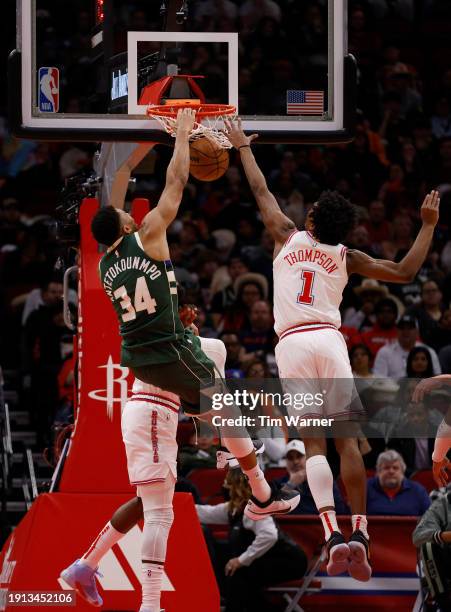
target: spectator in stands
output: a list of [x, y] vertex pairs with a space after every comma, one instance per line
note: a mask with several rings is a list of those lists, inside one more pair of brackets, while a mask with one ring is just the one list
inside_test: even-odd
[[282, 15], [280, 6], [272, 0], [247, 0], [239, 7], [239, 16], [243, 23], [246, 29], [251, 29], [264, 17], [269, 17], [273, 19], [277, 22], [280, 22]]
[[212, 322], [209, 316], [207, 316], [206, 310], [200, 305], [197, 309], [197, 317], [195, 323], [199, 331], [199, 336], [203, 337], [212, 338], [217, 338], [218, 334], [213, 328]]
[[367, 346], [371, 353], [372, 359], [374, 359], [379, 349], [396, 340], [398, 335], [397, 331], [396, 322], [398, 315], [398, 307], [394, 300], [389, 298], [383, 298], [376, 303], [374, 310], [376, 321], [372, 328], [361, 334], [361, 340], [363, 344]]
[[264, 354], [273, 350], [274, 342], [273, 319], [271, 306], [268, 301], [262, 300], [254, 303], [251, 308], [249, 316], [250, 326], [242, 330], [239, 335], [241, 343], [246, 351], [246, 358], [264, 357]]
[[260, 274], [254, 273], [240, 275], [235, 281], [234, 286], [236, 297], [235, 303], [229, 309], [224, 318], [223, 327], [225, 331], [236, 331], [250, 325], [249, 317], [251, 308], [255, 302], [268, 299], [268, 282], [265, 277]]
[[307, 559], [303, 550], [288, 536], [282, 530], [278, 530], [272, 516], [258, 521], [253, 521], [244, 516], [243, 512], [251, 494], [247, 479], [239, 469], [229, 469], [226, 479], [226, 485], [229, 491], [231, 501], [216, 505], [197, 505], [196, 508], [201, 524], [229, 525], [229, 536], [225, 547], [215, 546], [215, 558], [213, 564], [218, 570], [218, 582], [225, 600], [225, 612], [271, 612], [274, 608], [266, 599], [264, 593], [265, 587], [290, 580], [303, 578], [307, 567]]
[[[403, 315], [398, 322], [398, 340], [380, 349], [376, 357], [373, 370], [376, 377], [383, 377], [400, 378], [407, 375], [407, 358], [411, 350], [416, 346], [427, 346], [418, 341], [418, 325], [416, 319], [408, 315]], [[440, 364], [436, 353], [431, 347], [425, 347], [430, 351], [433, 365], [434, 375], [441, 374], [441, 369]]]
[[443, 348], [447, 346], [451, 346], [451, 309], [446, 309], [443, 313], [439, 322], [436, 329], [431, 332], [430, 341], [430, 345], [435, 351], [439, 352]]
[[440, 362], [443, 374], [451, 374], [451, 346], [444, 346], [440, 351]]
[[219, 275], [223, 280], [223, 287], [215, 292], [212, 299], [210, 310], [214, 326], [217, 327], [221, 324], [225, 312], [234, 305], [236, 298], [234, 284], [237, 278], [249, 272], [249, 268], [244, 258], [237, 255], [232, 255], [228, 263], [227, 269], [221, 268], [217, 271], [213, 280], [213, 290], [215, 283], [219, 283]]
[[12, 245], [18, 246], [21, 242], [26, 231], [26, 227], [22, 220], [22, 216], [21, 207], [17, 199], [12, 197], [7, 197], [1, 202], [0, 209], [0, 247], [7, 245], [14, 246]]
[[62, 303], [47, 305], [42, 305], [28, 317], [24, 331], [24, 346], [23, 369], [30, 379], [27, 385], [33, 399], [33, 406], [32, 419], [37, 429], [39, 441], [43, 445], [49, 442], [50, 430], [50, 425], [53, 421], [58, 402], [58, 382], [57, 378], [64, 358], [64, 345], [71, 343], [72, 337], [64, 324]]
[[367, 346], [363, 344], [356, 344], [349, 350], [350, 361], [354, 377], [359, 378], [374, 378], [370, 365], [372, 360], [371, 353]]
[[351, 327], [344, 325], [340, 326], [340, 331], [346, 343], [348, 350], [350, 350], [353, 346], [357, 344], [361, 344], [361, 340], [360, 335], [358, 331], [355, 327]]
[[425, 405], [421, 403], [410, 403], [406, 408], [399, 421], [393, 431], [392, 436], [386, 445], [390, 448], [398, 451], [404, 459], [406, 464], [406, 473], [409, 475], [418, 470], [431, 469], [432, 465], [431, 460], [437, 426]]
[[390, 222], [386, 218], [386, 210], [384, 202], [378, 200], [374, 200], [369, 204], [368, 211], [368, 219], [363, 224], [367, 229], [369, 236], [371, 247], [376, 253], [380, 253], [380, 246], [383, 241], [390, 240], [392, 236], [392, 230]]
[[428, 591], [435, 604], [439, 606], [440, 610], [446, 611], [451, 609], [451, 488], [448, 484], [448, 489], [436, 499], [423, 515], [413, 533], [413, 544], [419, 548], [423, 564], [423, 570], [427, 579]]
[[[304, 442], [295, 438], [286, 444], [285, 451], [286, 464], [287, 474], [274, 482], [279, 485], [286, 485], [299, 491], [301, 495], [301, 502], [291, 515], [310, 514], [318, 514], [317, 509], [307, 482], [305, 465], [306, 461]], [[349, 510], [342, 496], [338, 485], [334, 482], [333, 490], [335, 506], [337, 514], [349, 514]]]
[[426, 490], [423, 486], [405, 477], [406, 465], [401, 455], [396, 450], [388, 450], [379, 455], [376, 465], [376, 476], [368, 480], [367, 493], [367, 509], [368, 515], [422, 515], [430, 505], [430, 500]]
[[216, 468], [216, 453], [219, 447], [215, 442], [215, 437], [214, 433], [207, 424], [202, 423], [198, 434], [194, 427], [189, 439], [189, 444], [182, 447], [179, 452], [179, 464], [180, 474], [184, 476], [188, 475], [191, 470], [202, 468]]
[[225, 365], [225, 374], [226, 378], [240, 378], [244, 376], [243, 367], [243, 360], [245, 353], [244, 348], [239, 341], [238, 334], [225, 332], [220, 337], [222, 341], [223, 341], [227, 351], [227, 357]]
[[381, 285], [378, 281], [371, 279], [364, 279], [359, 287], [354, 288], [354, 292], [361, 302], [360, 309], [350, 308], [345, 312], [343, 324], [347, 326], [356, 328], [359, 332], [364, 332], [372, 328], [375, 322], [375, 318], [374, 313], [376, 304], [379, 300], [388, 296], [388, 290], [385, 285]]
[[409, 353], [407, 358], [406, 371], [407, 378], [428, 378], [433, 376], [433, 366], [431, 354], [428, 348], [420, 346], [415, 346]]
[[261, 234], [259, 244], [254, 246], [244, 246], [242, 250], [243, 255], [246, 257], [252, 270], [260, 274], [269, 281], [272, 279], [273, 254], [274, 252], [274, 240], [268, 230], [264, 229]]
[[434, 333], [442, 316], [443, 308], [442, 300], [443, 296], [438, 284], [433, 280], [427, 280], [422, 284], [421, 291], [421, 303], [410, 307], [405, 313], [415, 318], [418, 322], [420, 338], [424, 343], [429, 344]]
[[[45, 281], [40, 288], [33, 289], [27, 296], [22, 314], [22, 325], [25, 325], [27, 320], [31, 313], [38, 309], [42, 305], [52, 306], [61, 302], [63, 297], [63, 284], [59, 278], [52, 278]], [[77, 293], [71, 289], [69, 291], [69, 301], [77, 307]]]

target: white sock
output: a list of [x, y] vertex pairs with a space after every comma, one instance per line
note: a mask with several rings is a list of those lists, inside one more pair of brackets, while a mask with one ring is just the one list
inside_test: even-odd
[[360, 530], [366, 538], [369, 538], [367, 530], [367, 519], [366, 515], [358, 514], [354, 514], [356, 515], [352, 515], [351, 519], [352, 523], [352, 531]]
[[115, 544], [125, 535], [114, 528], [110, 522], [108, 522], [94, 541], [91, 546], [81, 559], [81, 562], [87, 565], [93, 569], [96, 569], [101, 559], [111, 548]]
[[[250, 487], [251, 487], [253, 496], [260, 501], [263, 502], [268, 500], [271, 494], [271, 490], [266, 480], [263, 472], [258, 464], [250, 470], [246, 470], [241, 468], [248, 478]], [[237, 438], [233, 437], [227, 437], [223, 435], [222, 437], [222, 441], [224, 445], [236, 458], [240, 462], [241, 458], [249, 456], [254, 450], [254, 446], [252, 440], [248, 437]]]
[[166, 556], [167, 544], [169, 534], [174, 516], [172, 508], [157, 508], [144, 511], [144, 523], [142, 547], [142, 572], [141, 576], [142, 592], [142, 608], [149, 612], [160, 612], [160, 602], [162, 582], [164, 573], [164, 564]]
[[333, 510], [328, 510], [323, 512], [319, 515], [321, 519], [325, 533], [325, 537], [326, 541], [331, 537], [332, 532], [340, 532], [337, 521], [336, 516], [336, 512]]
[[141, 581], [142, 589], [142, 604], [141, 608], [147, 612], [160, 612], [160, 599], [164, 568], [164, 564], [148, 563], [142, 562], [142, 569]]
[[271, 495], [271, 489], [265, 478], [264, 474], [258, 464], [250, 470], [242, 470], [244, 474], [248, 477], [250, 487], [251, 487], [253, 496], [261, 502], [267, 501]]
[[306, 471], [308, 484], [317, 508], [319, 512], [324, 508], [332, 508], [320, 514], [326, 536], [326, 540], [329, 538], [332, 531], [340, 531], [337, 525], [333, 492], [333, 477], [332, 472], [325, 456], [323, 455], [316, 455], [306, 460]]

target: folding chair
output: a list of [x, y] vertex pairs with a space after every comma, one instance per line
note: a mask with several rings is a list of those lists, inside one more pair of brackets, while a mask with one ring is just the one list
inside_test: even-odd
[[281, 593], [288, 605], [283, 612], [305, 612], [299, 604], [301, 598], [306, 594], [317, 593], [321, 591], [322, 586], [320, 580], [315, 578], [321, 566], [327, 558], [326, 548], [323, 547], [318, 557], [313, 562], [308, 572], [303, 579], [287, 582], [277, 586], [269, 587], [266, 591], [273, 593]]

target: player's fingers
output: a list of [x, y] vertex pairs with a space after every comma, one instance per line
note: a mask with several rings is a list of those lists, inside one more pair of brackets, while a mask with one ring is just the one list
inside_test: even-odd
[[238, 117], [237, 120], [238, 127], [241, 131], [242, 127], [242, 122], [241, 117]]
[[431, 195], [429, 192], [425, 197], [423, 202], [422, 207], [428, 207], [428, 206], [430, 199]]
[[257, 134], [252, 134], [249, 138], [251, 142], [258, 138], [260, 136]]

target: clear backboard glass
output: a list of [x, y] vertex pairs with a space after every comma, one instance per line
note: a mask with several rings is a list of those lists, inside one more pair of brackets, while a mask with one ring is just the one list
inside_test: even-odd
[[[258, 0], [217, 2], [213, 0], [170, 1], [144, 0], [130, 4], [120, 0], [69, 0], [59, 3], [48, 0], [19, 0], [18, 27], [20, 44], [10, 61], [10, 98], [16, 131], [36, 136], [36, 131], [48, 131], [48, 138], [62, 138], [64, 129], [70, 138], [125, 141], [146, 129], [146, 140], [168, 141], [156, 122], [146, 118], [146, 104], [139, 103], [145, 89], [169, 73], [201, 76], [198, 82], [207, 103], [235, 104], [246, 129], [259, 131], [268, 141], [346, 140], [349, 135], [349, 120], [354, 102], [352, 92], [354, 65], [346, 54], [346, 0], [324, 0], [319, 3], [278, 1], [264, 4]], [[163, 97], [174, 97], [174, 92], [165, 91]]]

